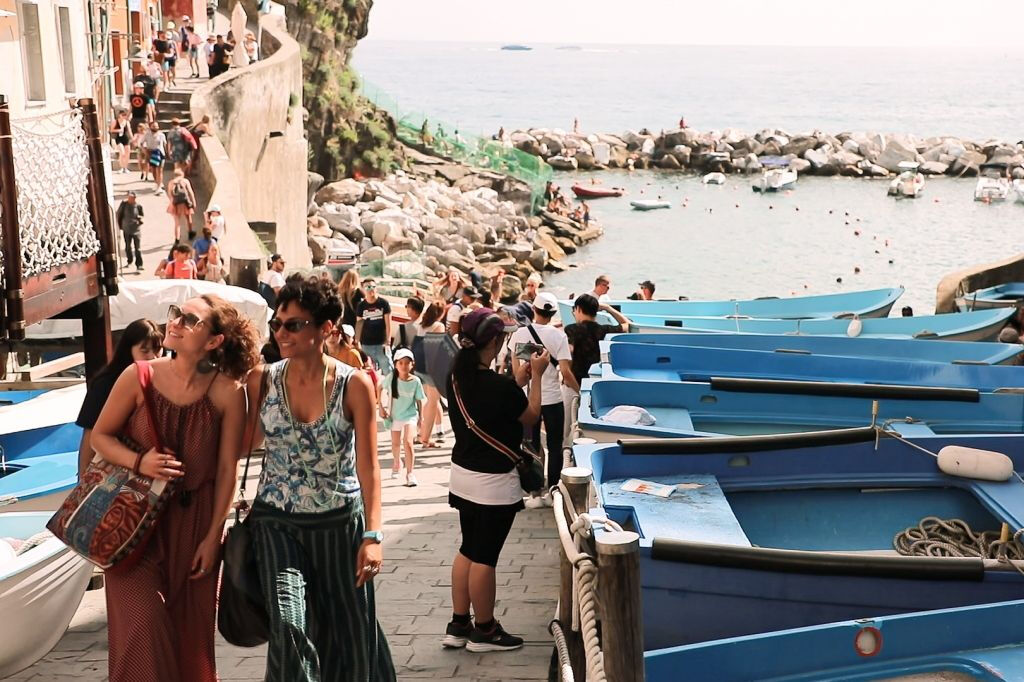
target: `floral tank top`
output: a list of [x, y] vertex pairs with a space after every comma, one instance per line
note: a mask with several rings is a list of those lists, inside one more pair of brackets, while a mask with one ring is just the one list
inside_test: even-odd
[[355, 468], [354, 427], [344, 416], [343, 397], [348, 380], [356, 369], [332, 359], [335, 366], [336, 376], [333, 389], [327, 400], [326, 412], [315, 422], [305, 423], [295, 420], [288, 409], [283, 379], [288, 359], [267, 366], [268, 378], [267, 393], [261, 409], [260, 416], [265, 435], [266, 456], [257, 497], [259, 501], [289, 513], [321, 513], [344, 508], [359, 501], [360, 488]]

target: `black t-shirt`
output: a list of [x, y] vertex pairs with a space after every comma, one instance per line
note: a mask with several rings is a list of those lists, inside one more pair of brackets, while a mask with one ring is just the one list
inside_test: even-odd
[[232, 45], [225, 43], [223, 44], [217, 44], [213, 47], [214, 63], [220, 65], [228, 65], [229, 61], [228, 57], [232, 51]]
[[[523, 435], [523, 426], [518, 417], [528, 408], [528, 400], [524, 392], [511, 377], [499, 375], [491, 370], [478, 369], [474, 381], [468, 385], [458, 384], [462, 400], [471, 417], [483, 432], [507, 446], [514, 452], [520, 452]], [[483, 473], [507, 473], [516, 466], [506, 455], [489, 446], [469, 429], [454, 397], [450, 376], [447, 390], [450, 397], [449, 416], [455, 439], [452, 455], [452, 462], [468, 470]]]
[[357, 309], [360, 302], [365, 298], [362, 291], [358, 289], [353, 294], [352, 300], [353, 302], [351, 306], [343, 301], [342, 323], [350, 325], [354, 328], [356, 324], [357, 316]]
[[576, 323], [566, 326], [564, 330], [572, 347], [571, 371], [578, 382], [588, 377], [591, 365], [600, 362], [600, 348], [599, 343], [608, 333], [618, 333], [622, 331], [619, 325], [602, 325], [594, 321], [587, 320], [581, 323]]
[[98, 376], [90, 383], [76, 422], [76, 425], [84, 429], [93, 429], [96, 422], [119, 376], [118, 372], [104, 372]]
[[[147, 119], [147, 111], [150, 100], [145, 94], [133, 94], [130, 96], [129, 101], [131, 112], [131, 118], [137, 121]], [[133, 129], [132, 133], [136, 132]]]
[[365, 345], [382, 345], [386, 343], [386, 326], [384, 317], [392, 312], [388, 301], [382, 298], [378, 298], [373, 304], [364, 299], [357, 304], [357, 317], [363, 321], [360, 342]]

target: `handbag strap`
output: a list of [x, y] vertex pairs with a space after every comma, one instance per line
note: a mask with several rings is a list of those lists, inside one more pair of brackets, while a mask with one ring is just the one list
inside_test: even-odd
[[249, 434], [248, 445], [245, 464], [239, 490], [239, 497], [244, 503], [244, 496], [250, 463], [252, 455], [256, 429], [259, 419], [259, 411], [261, 407], [268, 390], [270, 366], [265, 364], [261, 374], [258, 396], [254, 404], [249, 407], [253, 413], [253, 417], [249, 429]]
[[469, 429], [483, 441], [509, 458], [518, 466], [522, 460], [522, 457], [514, 452], [504, 444], [489, 435], [485, 432], [477, 425], [469, 414], [463, 402], [458, 386], [458, 383], [453, 373], [452, 378], [452, 391], [459, 409]]
[[[151, 364], [146, 361], [135, 361], [138, 379], [143, 393], [145, 410], [147, 417], [148, 424], [153, 435], [155, 445], [155, 449], [159, 452], [164, 452], [162, 440], [155, 419], [155, 411], [153, 403], [152, 390], [152, 378], [153, 372]], [[181, 453], [175, 453], [180, 456]]]
[[[528, 330], [535, 342], [546, 350], [547, 348], [532, 323], [526, 326]], [[551, 354], [549, 359], [552, 366], [557, 367], [558, 363], [553, 354]]]

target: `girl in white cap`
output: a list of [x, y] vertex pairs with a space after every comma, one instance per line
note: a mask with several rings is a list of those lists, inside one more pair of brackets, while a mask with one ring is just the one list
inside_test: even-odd
[[414, 373], [414, 357], [412, 351], [406, 348], [402, 348], [396, 351], [393, 359], [395, 369], [382, 383], [384, 393], [389, 396], [387, 408], [382, 400], [380, 409], [381, 417], [390, 422], [393, 459], [392, 478], [396, 477], [400, 470], [401, 451], [404, 445], [406, 474], [405, 485], [414, 488], [418, 483], [413, 473], [414, 459], [414, 439], [417, 432], [424, 401], [426, 397], [421, 381]]

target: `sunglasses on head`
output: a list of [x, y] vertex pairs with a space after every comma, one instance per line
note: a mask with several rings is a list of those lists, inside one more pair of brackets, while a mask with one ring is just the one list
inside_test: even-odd
[[313, 323], [312, 320], [302, 319], [292, 319], [285, 321], [276, 318], [271, 320], [268, 324], [272, 332], [276, 333], [283, 329], [291, 333], [297, 333], [303, 330], [309, 325]]
[[193, 313], [185, 313], [178, 305], [170, 305], [168, 309], [167, 320], [167, 324], [180, 324], [189, 330], [193, 330], [203, 322], [203, 319]]

